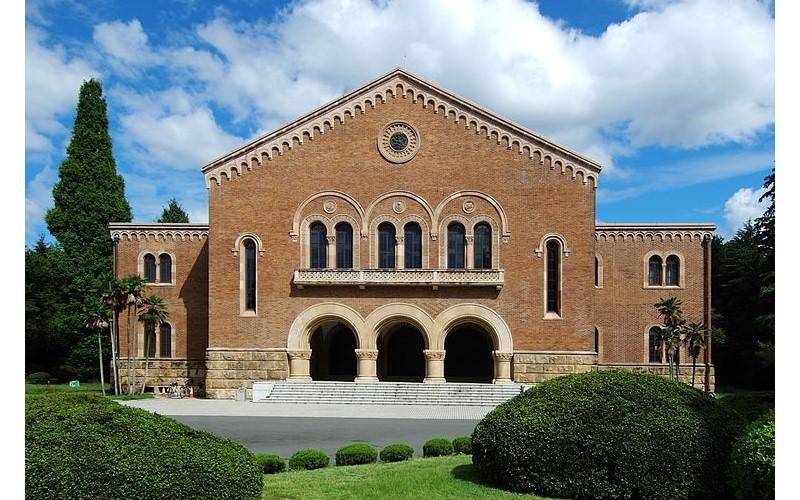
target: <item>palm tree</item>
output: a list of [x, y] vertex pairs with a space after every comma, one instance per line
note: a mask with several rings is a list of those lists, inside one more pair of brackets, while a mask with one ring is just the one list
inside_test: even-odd
[[127, 294], [121, 280], [115, 279], [108, 285], [107, 291], [103, 293], [101, 299], [108, 309], [113, 313], [110, 318], [111, 327], [109, 331], [112, 352], [111, 363], [112, 376], [114, 381], [114, 394], [120, 395], [121, 391], [119, 372], [118, 353], [117, 349], [119, 344], [119, 327], [118, 322], [119, 316], [126, 306], [127, 298]]
[[97, 308], [91, 312], [85, 323], [85, 325], [88, 329], [97, 331], [98, 341], [98, 348], [101, 388], [102, 393], [105, 397], [104, 372], [102, 350], [101, 332], [110, 326], [108, 321], [109, 311], [105, 304], [101, 301]]
[[684, 341], [687, 347], [689, 353], [692, 358], [692, 387], [694, 387], [696, 368], [696, 361], [700, 354], [701, 350], [707, 348], [708, 343], [707, 336], [707, 328], [704, 323], [690, 322], [685, 330], [685, 334]]
[[145, 333], [144, 340], [145, 344], [144, 348], [145, 360], [144, 378], [142, 385], [141, 394], [144, 394], [145, 386], [147, 381], [148, 373], [151, 342], [154, 342], [154, 337], [155, 329], [167, 321], [168, 313], [162, 299], [156, 295], [152, 295], [142, 300], [142, 306], [144, 309], [139, 315], [139, 321], [143, 323], [145, 328]]
[[134, 318], [138, 316], [138, 311], [142, 304], [142, 298], [147, 286], [144, 278], [138, 275], [129, 275], [122, 279], [122, 283], [125, 294], [125, 305], [127, 316], [127, 335], [128, 357], [127, 361], [128, 369], [128, 394], [133, 394], [136, 382], [136, 374], [135, 365], [137, 358], [137, 351], [138, 347], [137, 336], [135, 333]]
[[654, 305], [658, 310], [663, 319], [663, 326], [660, 330], [660, 339], [662, 344], [662, 348], [666, 348], [670, 377], [675, 380], [679, 380], [679, 359], [676, 355], [681, 344], [686, 321], [683, 317], [683, 313], [681, 309], [682, 301], [674, 297], [667, 299], [661, 299]]

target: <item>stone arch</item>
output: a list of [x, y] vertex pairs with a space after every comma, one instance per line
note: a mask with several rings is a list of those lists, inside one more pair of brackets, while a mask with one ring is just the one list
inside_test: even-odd
[[329, 320], [341, 321], [350, 328], [355, 335], [357, 348], [361, 348], [369, 343], [369, 338], [362, 333], [369, 330], [364, 329], [364, 320], [359, 313], [352, 308], [343, 304], [331, 302], [325, 302], [308, 307], [297, 316], [290, 327], [287, 343], [287, 350], [309, 350], [311, 337], [316, 327]]
[[440, 313], [435, 320], [436, 328], [430, 349], [443, 350], [446, 336], [453, 328], [465, 323], [475, 323], [485, 328], [493, 341], [495, 351], [513, 352], [513, 341], [509, 326], [500, 315], [489, 307], [474, 303], [453, 305]]
[[389, 303], [381, 306], [372, 311], [365, 319], [363, 324], [364, 338], [363, 349], [377, 349], [377, 338], [382, 328], [393, 322], [405, 321], [414, 325], [421, 333], [425, 341], [426, 346], [431, 346], [435, 343], [434, 334], [436, 329], [434, 319], [425, 311], [416, 305], [405, 303]]

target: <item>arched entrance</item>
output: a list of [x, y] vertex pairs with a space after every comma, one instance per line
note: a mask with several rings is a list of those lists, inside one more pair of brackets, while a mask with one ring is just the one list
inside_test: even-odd
[[448, 333], [444, 344], [445, 350], [444, 375], [447, 382], [463, 382], [492, 383], [494, 376], [494, 364], [492, 356], [493, 346], [493, 340], [484, 328], [474, 324], [464, 324], [456, 327]]
[[347, 325], [336, 321], [326, 321], [316, 328], [310, 339], [311, 354], [310, 363], [310, 375], [313, 380], [353, 381], [357, 374], [357, 364], [355, 351], [357, 347], [355, 335]]
[[379, 334], [377, 341], [378, 352], [377, 365], [378, 378], [382, 381], [395, 381], [422, 382], [425, 376], [425, 358], [423, 352], [425, 348], [425, 343], [422, 333], [415, 327], [407, 323], [398, 323], [387, 327]]

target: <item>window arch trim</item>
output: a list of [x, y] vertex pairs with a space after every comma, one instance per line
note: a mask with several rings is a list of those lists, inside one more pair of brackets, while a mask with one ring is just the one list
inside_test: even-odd
[[[684, 255], [680, 252], [672, 250], [662, 251], [656, 249], [645, 254], [643, 258], [643, 288], [650, 289], [662, 288], [679, 289], [685, 289], [686, 280], [685, 276], [686, 272], [686, 261]], [[677, 259], [678, 272], [677, 275], [678, 285], [666, 285], [666, 265], [667, 261], [671, 256]], [[661, 261], [661, 269], [660, 284], [656, 285], [651, 285], [649, 280], [650, 274], [650, 259], [657, 256]]]
[[[145, 279], [145, 258], [149, 255], [153, 257], [154, 261], [154, 280], [146, 282], [148, 286], [171, 286], [175, 284], [176, 276], [176, 258], [173, 252], [163, 249], [157, 249], [150, 248], [141, 251], [137, 259], [137, 273]], [[165, 282], [161, 282], [161, 255], [169, 256], [171, 263], [170, 273], [171, 281]]]

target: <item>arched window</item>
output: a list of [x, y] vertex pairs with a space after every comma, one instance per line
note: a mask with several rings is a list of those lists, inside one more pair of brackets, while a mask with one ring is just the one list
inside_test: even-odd
[[310, 226], [310, 268], [327, 268], [327, 231], [324, 224], [317, 222]]
[[256, 246], [253, 240], [249, 239], [244, 241], [244, 272], [245, 276], [244, 285], [244, 309], [248, 311], [256, 311]]
[[405, 225], [404, 231], [405, 259], [405, 267], [417, 269], [422, 268], [422, 248], [421, 227], [416, 222], [412, 222]]
[[342, 222], [335, 226], [336, 232], [336, 268], [351, 269], [353, 266], [353, 230], [350, 224]]
[[661, 286], [662, 282], [661, 280], [662, 274], [662, 260], [658, 255], [654, 255], [649, 258], [648, 264], [648, 286]]
[[478, 223], [474, 229], [474, 268], [479, 269], [492, 269], [492, 230], [488, 223]]
[[169, 254], [164, 253], [159, 256], [159, 279], [160, 283], [172, 283], [172, 260]]
[[662, 347], [660, 339], [660, 327], [654, 326], [649, 330], [648, 337], [648, 350], [649, 354], [648, 359], [648, 363], [662, 363]]
[[150, 323], [145, 325], [144, 332], [145, 337], [144, 338], [145, 342], [144, 349], [147, 357], [156, 357], [156, 333], [154, 324]]
[[156, 279], [156, 261], [154, 255], [150, 254], [146, 254], [144, 257], [144, 276], [145, 282], [150, 283], [155, 283]]
[[171, 325], [167, 323], [162, 323], [160, 326], [159, 353], [160, 357], [164, 358], [168, 358], [172, 356], [171, 349], [171, 336], [172, 332]]
[[679, 261], [678, 257], [674, 255], [671, 255], [666, 258], [665, 269], [665, 286], [679, 286]]
[[455, 222], [448, 225], [447, 236], [447, 267], [450, 269], [461, 269], [465, 268], [465, 257], [466, 253], [465, 238], [465, 229], [462, 224]]
[[391, 269], [395, 267], [396, 234], [394, 225], [388, 222], [384, 222], [378, 226], [379, 245], [378, 254], [378, 267], [382, 269]]
[[560, 257], [561, 251], [560, 244], [555, 240], [549, 240], [546, 246], [546, 312], [560, 315], [560, 307], [561, 303], [560, 292], [561, 285], [560, 280]]

